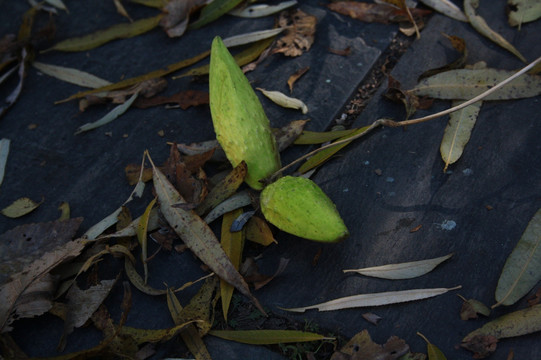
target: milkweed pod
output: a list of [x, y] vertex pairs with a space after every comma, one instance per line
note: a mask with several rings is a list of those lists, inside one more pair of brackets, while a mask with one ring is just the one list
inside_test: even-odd
[[350, 235], [334, 204], [324, 192], [312, 181], [306, 178], [286, 176], [267, 186], [261, 193], [260, 200], [261, 209], [266, 219], [281, 230], [306, 239], [323, 242], [336, 242]]
[[256, 94], [245, 76], [219, 37], [215, 37], [212, 44], [209, 77], [209, 94], [211, 115], [217, 139], [231, 164], [236, 167], [243, 160], [247, 163], [248, 172], [245, 180], [248, 185], [257, 190], [261, 190], [264, 185], [258, 181], [268, 176], [280, 169], [280, 159], [274, 136], [272, 134], [269, 121]]

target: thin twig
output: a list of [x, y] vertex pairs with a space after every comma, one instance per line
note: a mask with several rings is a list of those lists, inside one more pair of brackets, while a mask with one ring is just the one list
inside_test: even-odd
[[528, 71], [536, 65], [541, 62], [541, 57], [540, 57], [514, 74], [486, 91], [467, 101], [458, 105], [437, 113], [416, 119], [406, 120], [398, 122], [388, 119], [379, 119], [375, 121], [363, 132], [354, 136], [331, 143], [314, 150], [300, 157], [289, 164], [283, 167], [265, 179], [264, 182], [270, 182], [284, 171], [303, 160], [314, 155], [319, 152], [332, 147], [348, 143], [358, 139], [366, 135], [377, 127], [382, 126], [395, 127], [404, 126], [421, 123], [427, 121], [440, 117], [459, 110], [472, 104], [486, 97]]

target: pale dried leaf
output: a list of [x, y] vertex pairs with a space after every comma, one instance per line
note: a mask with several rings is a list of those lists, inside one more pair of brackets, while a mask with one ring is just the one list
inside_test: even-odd
[[508, 14], [508, 19], [511, 26], [520, 26], [524, 23], [534, 21], [541, 17], [541, 2], [538, 0], [508, 0], [508, 4], [510, 9], [511, 9]]
[[355, 272], [367, 276], [389, 279], [408, 279], [421, 276], [431, 271], [437, 266], [454, 255], [452, 253], [445, 256], [436, 258], [411, 262], [392, 264], [374, 267], [352, 270], [343, 270], [344, 273], [351, 272]]
[[539, 209], [530, 221], [521, 238], [512, 252], [507, 259], [499, 279], [495, 296], [498, 304], [511, 305], [527, 294], [541, 279], [541, 209]]
[[32, 63], [31, 65], [41, 72], [45, 74], [66, 82], [83, 87], [91, 88], [94, 89], [112, 84], [108, 81], [86, 72], [76, 69], [42, 63], [37, 61]]
[[251, 204], [252, 200], [248, 191], [243, 190], [225, 200], [217, 206], [205, 216], [204, 220], [208, 225], [219, 217], [226, 213], [234, 210]]
[[499, 34], [492, 29], [490, 27], [482, 17], [476, 14], [475, 9], [477, 9], [479, 5], [480, 0], [464, 0], [464, 10], [467, 17], [471, 25], [481, 34], [505, 49], [512, 53], [524, 62], [527, 60], [524, 57], [515, 47]]
[[342, 309], [363, 307], [380, 306], [399, 303], [419, 300], [429, 298], [443, 294], [451, 290], [455, 290], [461, 288], [461, 285], [453, 288], [442, 288], [418, 289], [399, 291], [357, 295], [345, 297], [318, 304], [304, 307], [292, 308], [284, 308], [283, 310], [294, 312], [304, 312], [310, 309], [317, 309], [320, 311], [329, 311]]
[[447, 16], [456, 20], [464, 22], [468, 22], [466, 15], [461, 11], [459, 7], [449, 0], [419, 0], [424, 4]]
[[76, 130], [75, 135], [100, 127], [111, 122], [128, 110], [128, 109], [136, 99], [139, 93], [135, 92], [127, 101], [122, 104], [117, 106], [104, 116], [100, 119], [94, 122], [85, 124], [81, 126]]
[[284, 30], [283, 28], [274, 28], [276, 29], [263, 30], [242, 34], [233, 36], [223, 39], [223, 42], [226, 47], [233, 47], [247, 44], [255, 42], [276, 36]]
[[11, 218], [16, 218], [21, 217], [33, 211], [43, 203], [44, 199], [38, 203], [26, 197], [23, 197], [16, 200], [11, 204], [1, 210], [0, 209], [0, 213], [5, 216]]
[[297, 4], [297, 0], [292, 0], [279, 3], [275, 5], [259, 4], [234, 9], [229, 12], [230, 15], [246, 18], [256, 18], [263, 17], [274, 14]]
[[257, 88], [257, 90], [261, 91], [264, 95], [275, 103], [283, 107], [297, 109], [301, 110], [304, 115], [308, 112], [308, 108], [300, 99], [290, 97], [278, 91], [269, 91], [261, 88]]

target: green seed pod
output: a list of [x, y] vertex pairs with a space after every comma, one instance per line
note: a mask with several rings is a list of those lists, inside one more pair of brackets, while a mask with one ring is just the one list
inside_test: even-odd
[[297, 236], [311, 240], [325, 242], [336, 242], [350, 235], [334, 204], [321, 189], [311, 180], [299, 177], [286, 176], [267, 186], [261, 193], [260, 200], [261, 209], [266, 219], [280, 229]]
[[256, 94], [245, 76], [219, 37], [215, 37], [212, 44], [209, 77], [209, 86], [210, 108], [216, 137], [233, 166], [237, 166], [242, 160], [246, 162], [248, 170], [245, 180], [248, 185], [257, 190], [261, 190], [264, 185], [258, 181], [268, 176], [280, 169], [280, 159], [274, 136], [272, 134], [269, 121]]

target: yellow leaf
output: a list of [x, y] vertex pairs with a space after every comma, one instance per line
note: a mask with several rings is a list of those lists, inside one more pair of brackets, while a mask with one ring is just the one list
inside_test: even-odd
[[273, 243], [277, 243], [269, 226], [266, 221], [261, 218], [257, 216], [252, 216], [248, 222], [245, 227], [245, 231], [246, 239], [264, 246], [267, 246]]
[[59, 218], [59, 220], [66, 220], [70, 219], [70, 208], [68, 203], [66, 202], [62, 202], [57, 209], [61, 211], [61, 215]]
[[16, 200], [11, 204], [0, 211], [4, 216], [11, 218], [16, 218], [21, 217], [33, 211], [43, 203], [44, 199], [43, 198], [41, 202], [37, 203], [27, 197], [23, 197]]
[[155, 204], [157, 199], [155, 197], [148, 205], [138, 224], [137, 231], [137, 236], [139, 243], [141, 247], [141, 256], [144, 268], [144, 282], [146, 285], [148, 278], [148, 268], [147, 259], [148, 255], [147, 246], [148, 248], [147, 239], [147, 233], [150, 215], [151, 211]]
[[[243, 209], [237, 209], [224, 214], [222, 223], [221, 234], [221, 245], [225, 252], [229, 257], [234, 267], [238, 270], [242, 260], [242, 254], [244, 243], [244, 230], [233, 232], [230, 231], [231, 226], [236, 218], [243, 213]], [[223, 280], [220, 280], [220, 287], [222, 307], [224, 318], [227, 322], [227, 315], [234, 288], [230, 284]]]
[[100, 46], [106, 43], [117, 39], [134, 37], [149, 31], [158, 26], [159, 22], [164, 15], [160, 15], [135, 21], [132, 23], [124, 23], [115, 25], [107, 29], [98, 31], [94, 33], [85, 36], [67, 39], [56, 44], [52, 47], [43, 51], [49, 51], [53, 50], [69, 52], [74, 52], [90, 50]]
[[223, 339], [230, 340], [242, 343], [258, 345], [265, 345], [285, 343], [304, 342], [323, 340], [332, 340], [332, 339], [316, 333], [293, 330], [211, 330], [209, 334]]
[[444, 354], [436, 346], [429, 342], [427, 338], [423, 335], [418, 332], [416, 333], [426, 341], [427, 345], [428, 360], [446, 360], [446, 358]]

